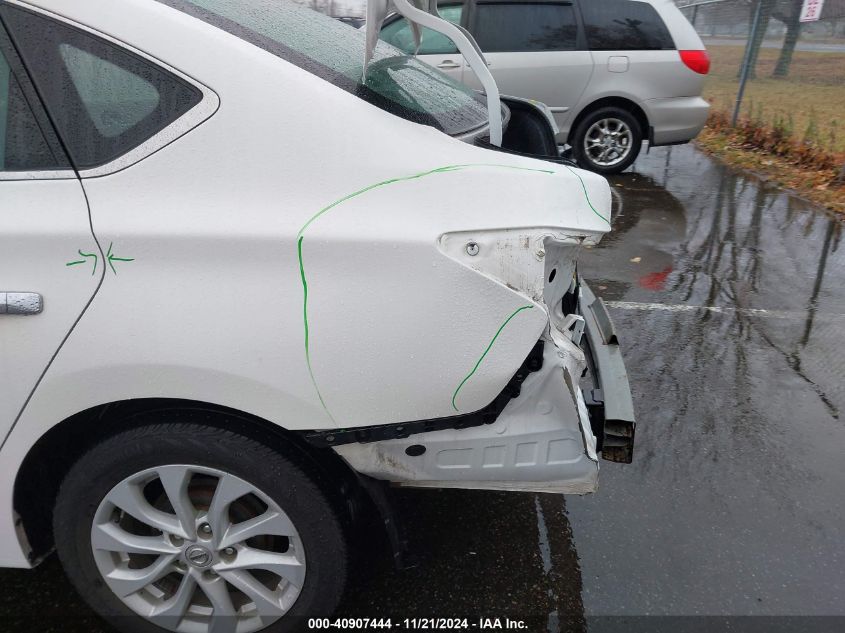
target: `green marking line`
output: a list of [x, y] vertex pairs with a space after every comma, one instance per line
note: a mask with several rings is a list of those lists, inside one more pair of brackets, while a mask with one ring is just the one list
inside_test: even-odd
[[[85, 253], [80, 250], [78, 250], [79, 255], [85, 259], [72, 261], [65, 264], [68, 267], [74, 266], [87, 263], [90, 257], [94, 259], [94, 266], [92, 272], [92, 277], [96, 272], [98, 261], [98, 255], [91, 253]], [[130, 258], [118, 257], [112, 254], [113, 243], [110, 243], [105, 259], [115, 276], [117, 272], [112, 262], [130, 262], [135, 261], [134, 258]]]
[[592, 211], [600, 218], [610, 225], [610, 221], [598, 212], [593, 205], [590, 199], [584, 182], [580, 175], [576, 172], [571, 169], [568, 165], [562, 165], [565, 167], [574, 175], [578, 178], [581, 184], [587, 202]]
[[77, 260], [64, 264], [68, 267], [77, 265], [87, 263], [89, 258], [94, 258], [94, 266], [92, 272], [92, 276], [95, 274], [97, 266], [98, 256], [95, 254], [90, 254], [82, 252], [80, 248], [77, 253], [85, 259]]
[[[310, 343], [308, 313], [308, 288], [302, 253], [304, 236], [305, 231], [319, 218], [343, 203], [369, 192], [389, 185], [423, 178], [431, 175], [452, 172], [474, 168], [497, 168], [540, 173], [554, 175], [559, 172], [549, 169], [543, 169], [497, 164], [478, 163], [449, 165], [410, 175], [389, 179], [370, 185], [338, 199], [321, 209], [307, 220], [297, 234], [297, 253], [303, 292], [304, 341], [306, 361], [310, 377], [322, 406], [331, 419], [335, 421], [326, 405], [315, 378], [310, 356]], [[461, 382], [452, 398], [452, 406], [457, 411], [455, 404], [455, 398], [462, 387], [475, 371], [489, 350], [502, 328], [520, 311], [533, 306], [526, 306], [513, 313], [503, 325], [481, 357], [472, 372]], [[585, 184], [579, 175], [568, 167], [566, 168], [580, 180], [589, 207], [602, 219], [609, 223], [593, 206], [588, 196]]]
[[555, 171], [515, 166], [492, 164], [459, 164], [445, 166], [411, 175], [386, 180], [373, 184], [347, 195], [333, 202], [316, 213], [306, 222], [297, 234], [297, 239], [303, 236], [306, 229], [318, 218], [334, 208], [347, 201], [375, 189], [392, 184], [418, 179], [434, 174], [445, 173], [472, 168], [487, 167], [544, 173], [554, 175]]
[[309, 339], [309, 329], [307, 308], [308, 300], [308, 287], [304, 269], [302, 253], [302, 245], [304, 237], [300, 236], [297, 242], [298, 257], [302, 284], [303, 288], [303, 309], [306, 361], [310, 377], [322, 406], [332, 421], [334, 422], [334, 418], [328, 409], [316, 381], [311, 363]]
[[116, 269], [115, 269], [113, 264], [112, 263], [112, 255], [111, 253], [113, 245], [113, 242], [110, 242], [106, 257], [107, 262], [115, 275], [117, 274]]
[[519, 313], [525, 310], [534, 308], [532, 304], [518, 308], [510, 315], [499, 328], [471, 371], [467, 375], [460, 383], [453, 394], [451, 402], [453, 408], [457, 413], [459, 410], [456, 405], [456, 398], [461, 389], [477, 370], [501, 333], [511, 320]]
[[117, 271], [114, 266], [112, 262], [116, 261], [123, 262], [128, 262], [135, 261], [134, 258], [126, 258], [118, 257], [112, 254], [113, 241], [109, 245], [108, 251], [106, 257], [108, 263], [114, 274], [117, 275]]
[[407, 176], [389, 179], [370, 185], [345, 196], [331, 203], [313, 215], [302, 227], [297, 235], [297, 253], [303, 292], [304, 341], [306, 361], [311, 380], [323, 408], [334, 423], [334, 418], [325, 403], [314, 374], [310, 356], [310, 340], [308, 314], [308, 288], [302, 253], [304, 233], [309, 226], [320, 217], [341, 204], [375, 189], [389, 185], [418, 179], [435, 174], [452, 172], [471, 168], [490, 167], [542, 173], [553, 175], [557, 173], [552, 170], [547, 170], [495, 164], [460, 164], [445, 166]]

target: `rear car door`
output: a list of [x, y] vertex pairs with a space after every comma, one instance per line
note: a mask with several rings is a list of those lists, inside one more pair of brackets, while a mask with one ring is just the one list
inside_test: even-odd
[[[429, 64], [436, 67], [456, 80], [461, 81], [464, 75], [466, 66], [464, 59], [453, 42], [446, 36], [427, 28], [422, 28], [422, 40], [419, 52], [419, 58]], [[407, 20], [399, 16], [396, 16], [385, 24], [381, 31], [380, 39], [398, 48], [409, 55], [413, 55], [415, 51], [415, 44], [412, 31]], [[441, 16], [454, 24], [461, 25], [463, 16], [463, 5], [458, 3], [438, 5]]]
[[[569, 113], [577, 103], [589, 82], [593, 69], [592, 57], [585, 47], [580, 32], [576, 7], [567, 0], [541, 0], [529, 2], [502, 2], [498, 0], [479, 0], [472, 5], [469, 17], [469, 28], [483, 52], [502, 94], [537, 100], [549, 106], [560, 128], [566, 130]], [[474, 72], [466, 68], [464, 82], [475, 88], [482, 88]]]
[[98, 288], [103, 273], [102, 256], [91, 230], [88, 208], [81, 184], [62, 148], [4, 25], [8, 6], [0, 1], [0, 438], [3, 442], [43, 374]]
[[[137, 248], [123, 231], [116, 231], [106, 220], [120, 214], [129, 199], [143, 195], [143, 188], [126, 188], [110, 198], [98, 194], [110, 175], [129, 172], [133, 164], [158, 151], [191, 128], [171, 125], [201, 100], [201, 91], [163, 70], [157, 64], [58, 17], [0, 0], [0, 14], [8, 36], [4, 52], [13, 56], [29, 89], [19, 90], [20, 81], [10, 84], [22, 95], [8, 100], [6, 125], [28, 115], [33, 122], [15, 123], [5, 145], [7, 172], [0, 172], [0, 291], [26, 291], [43, 296], [43, 313], [29, 317], [0, 316], [0, 383], [7, 431], [45, 369], [101, 284], [100, 301], [106, 300], [118, 290], [117, 276], [133, 265]], [[55, 149], [50, 162], [46, 153], [53, 141], [67, 153]], [[102, 227], [99, 245], [91, 227]], [[45, 149], [34, 158], [29, 155], [43, 145]], [[31, 119], [43, 106], [45, 115]], [[31, 137], [18, 140], [22, 129]]]

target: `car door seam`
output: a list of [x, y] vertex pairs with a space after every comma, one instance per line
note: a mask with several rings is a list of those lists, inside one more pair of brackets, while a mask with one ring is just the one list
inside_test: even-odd
[[[2, 451], [25, 411], [50, 368], [72, 333], [87, 311], [103, 284], [105, 277], [105, 266], [101, 266], [100, 277], [94, 290], [80, 313], [76, 318], [42, 371], [10, 427], [6, 433], [0, 446], [0, 451]], [[91, 235], [102, 258], [106, 257], [94, 231], [90, 203], [83, 183], [77, 174], [77, 179], [83, 194], [88, 215], [88, 222]], [[59, 140], [64, 146], [64, 142], [59, 135]], [[47, 111], [48, 118], [51, 115]]]

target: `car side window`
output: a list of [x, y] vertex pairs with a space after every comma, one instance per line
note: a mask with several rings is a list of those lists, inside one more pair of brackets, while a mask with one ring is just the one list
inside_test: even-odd
[[203, 94], [194, 87], [142, 57], [84, 31], [28, 10], [0, 4], [0, 12], [21, 55], [69, 152], [71, 160], [78, 169], [87, 169], [108, 163], [145, 142], [200, 102]]
[[650, 4], [633, 0], [585, 0], [580, 2], [588, 46], [592, 50], [661, 50], [674, 49], [675, 45], [665, 24], [657, 12]]
[[0, 50], [0, 172], [47, 171], [65, 169], [66, 165], [53, 154], [29, 105], [23, 91], [4, 54]]
[[[415, 45], [410, 25], [406, 19], [402, 18], [390, 23], [383, 27], [380, 34], [380, 39], [398, 48], [407, 54], [415, 54]], [[453, 54], [458, 52], [454, 43], [446, 36], [427, 28], [422, 28], [422, 41], [419, 54]], [[443, 18], [454, 24], [460, 24], [463, 8], [461, 4], [439, 6], [439, 12]]]
[[152, 84], [141, 77], [104, 59], [69, 44], [63, 43], [59, 45], [59, 53], [81, 102], [97, 131], [104, 137], [113, 138], [126, 132], [152, 114], [160, 106], [161, 98], [159, 92]]
[[474, 21], [474, 35], [483, 52], [520, 52], [574, 50], [577, 44], [577, 24], [574, 8], [571, 3], [520, 3], [511, 4], [503, 3], [481, 3], [476, 6]]

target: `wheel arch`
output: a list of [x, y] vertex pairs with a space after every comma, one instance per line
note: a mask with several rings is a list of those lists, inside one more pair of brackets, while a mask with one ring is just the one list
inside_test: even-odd
[[105, 403], [74, 414], [48, 429], [30, 448], [16, 473], [13, 490], [13, 507], [30, 546], [29, 559], [35, 565], [53, 548], [52, 516], [61, 483], [73, 464], [92, 447], [107, 438], [124, 431], [157, 422], [165, 415], [175, 423], [190, 421], [212, 426], [224, 427], [266, 444], [282, 452], [308, 473], [343, 514], [343, 519], [350, 522], [355, 519], [361, 500], [356, 473], [333, 450], [313, 448], [298, 435], [262, 418], [220, 405], [197, 401], [169, 398], [148, 398]]
[[644, 109], [634, 101], [625, 97], [615, 96], [606, 96], [598, 99], [589, 103], [580, 110], [569, 127], [567, 138], [567, 142], [571, 144], [575, 133], [582, 120], [598, 109], [605, 107], [617, 107], [629, 111], [636, 119], [640, 125], [644, 140], [650, 140], [650, 126], [648, 117]]

